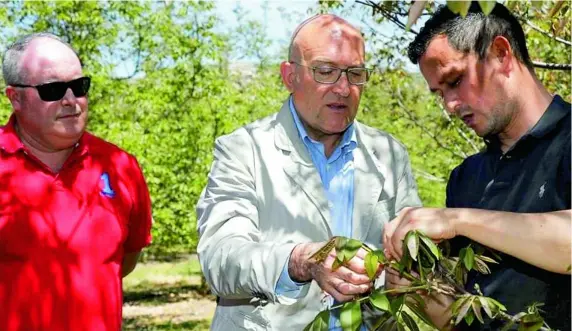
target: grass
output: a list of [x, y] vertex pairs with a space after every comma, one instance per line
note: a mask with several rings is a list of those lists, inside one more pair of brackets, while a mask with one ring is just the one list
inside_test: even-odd
[[201, 281], [201, 273], [199, 263], [195, 255], [177, 262], [156, 262], [140, 263], [134, 271], [124, 279], [123, 285], [124, 289], [124, 307], [123, 330], [151, 331], [168, 330], [182, 330], [201, 331], [209, 329], [212, 316], [213, 296], [208, 294], [206, 287]]

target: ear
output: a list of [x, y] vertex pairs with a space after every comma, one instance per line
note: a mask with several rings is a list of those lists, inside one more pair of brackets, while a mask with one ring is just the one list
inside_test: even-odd
[[5, 93], [9, 100], [12, 105], [13, 111], [18, 112], [21, 108], [21, 97], [19, 91], [15, 88], [11, 86], [7, 86], [5, 90]]
[[488, 56], [489, 60], [493, 61], [499, 68], [501, 72], [507, 75], [513, 70], [513, 61], [515, 58], [509, 41], [505, 37], [501, 36], [496, 36], [493, 40], [490, 47]]
[[283, 61], [280, 66], [280, 69], [282, 80], [285, 86], [288, 90], [288, 91], [292, 93], [294, 89], [295, 70], [295, 66], [291, 63], [287, 61]]

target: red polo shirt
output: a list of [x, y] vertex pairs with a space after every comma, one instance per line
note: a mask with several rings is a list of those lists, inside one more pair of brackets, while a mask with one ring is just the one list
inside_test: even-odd
[[5, 127], [0, 127], [0, 331], [121, 330], [122, 294], [121, 267], [124, 254], [139, 251], [151, 242], [150, 232], [152, 220], [149, 193], [140, 168], [135, 158], [117, 147], [88, 133], [83, 135], [59, 173], [54, 173], [27, 150], [15, 133], [13, 116]]

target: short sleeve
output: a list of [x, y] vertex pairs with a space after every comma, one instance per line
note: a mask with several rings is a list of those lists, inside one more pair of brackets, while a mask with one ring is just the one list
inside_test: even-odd
[[151, 243], [152, 238], [151, 234], [152, 220], [151, 202], [148, 188], [141, 169], [136, 159], [130, 156], [130, 170], [128, 174], [130, 177], [130, 192], [132, 200], [132, 208], [129, 216], [128, 229], [128, 234], [124, 246], [125, 253], [132, 253], [140, 251]]

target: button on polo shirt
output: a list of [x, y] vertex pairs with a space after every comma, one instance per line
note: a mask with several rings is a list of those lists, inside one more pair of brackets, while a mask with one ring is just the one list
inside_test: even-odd
[[[570, 104], [556, 96], [537, 124], [515, 143], [506, 153], [502, 153], [498, 139], [494, 137], [485, 138], [487, 146], [486, 151], [470, 157], [452, 172], [447, 189], [447, 207], [472, 208], [523, 213], [538, 213], [571, 209], [571, 125]], [[524, 311], [525, 307], [535, 302], [545, 303], [542, 309], [550, 327], [562, 330], [570, 329], [570, 309], [571, 277], [546, 271], [507, 255], [503, 255], [500, 265], [491, 265], [492, 275], [483, 275], [472, 272], [466, 290], [474, 290], [474, 283], [478, 283], [483, 293], [497, 299], [505, 305], [512, 314]], [[466, 246], [468, 242], [463, 237], [452, 242], [457, 248]], [[500, 329], [500, 325], [494, 324], [488, 327], [493, 330]]]
[[124, 254], [139, 251], [150, 243], [151, 212], [149, 194], [138, 164], [135, 158], [109, 143], [85, 133], [59, 172], [54, 173], [23, 146], [14, 129], [15, 118], [11, 118], [8, 124], [0, 130], [0, 331], [29, 330], [120, 330], [122, 301], [121, 266]]

